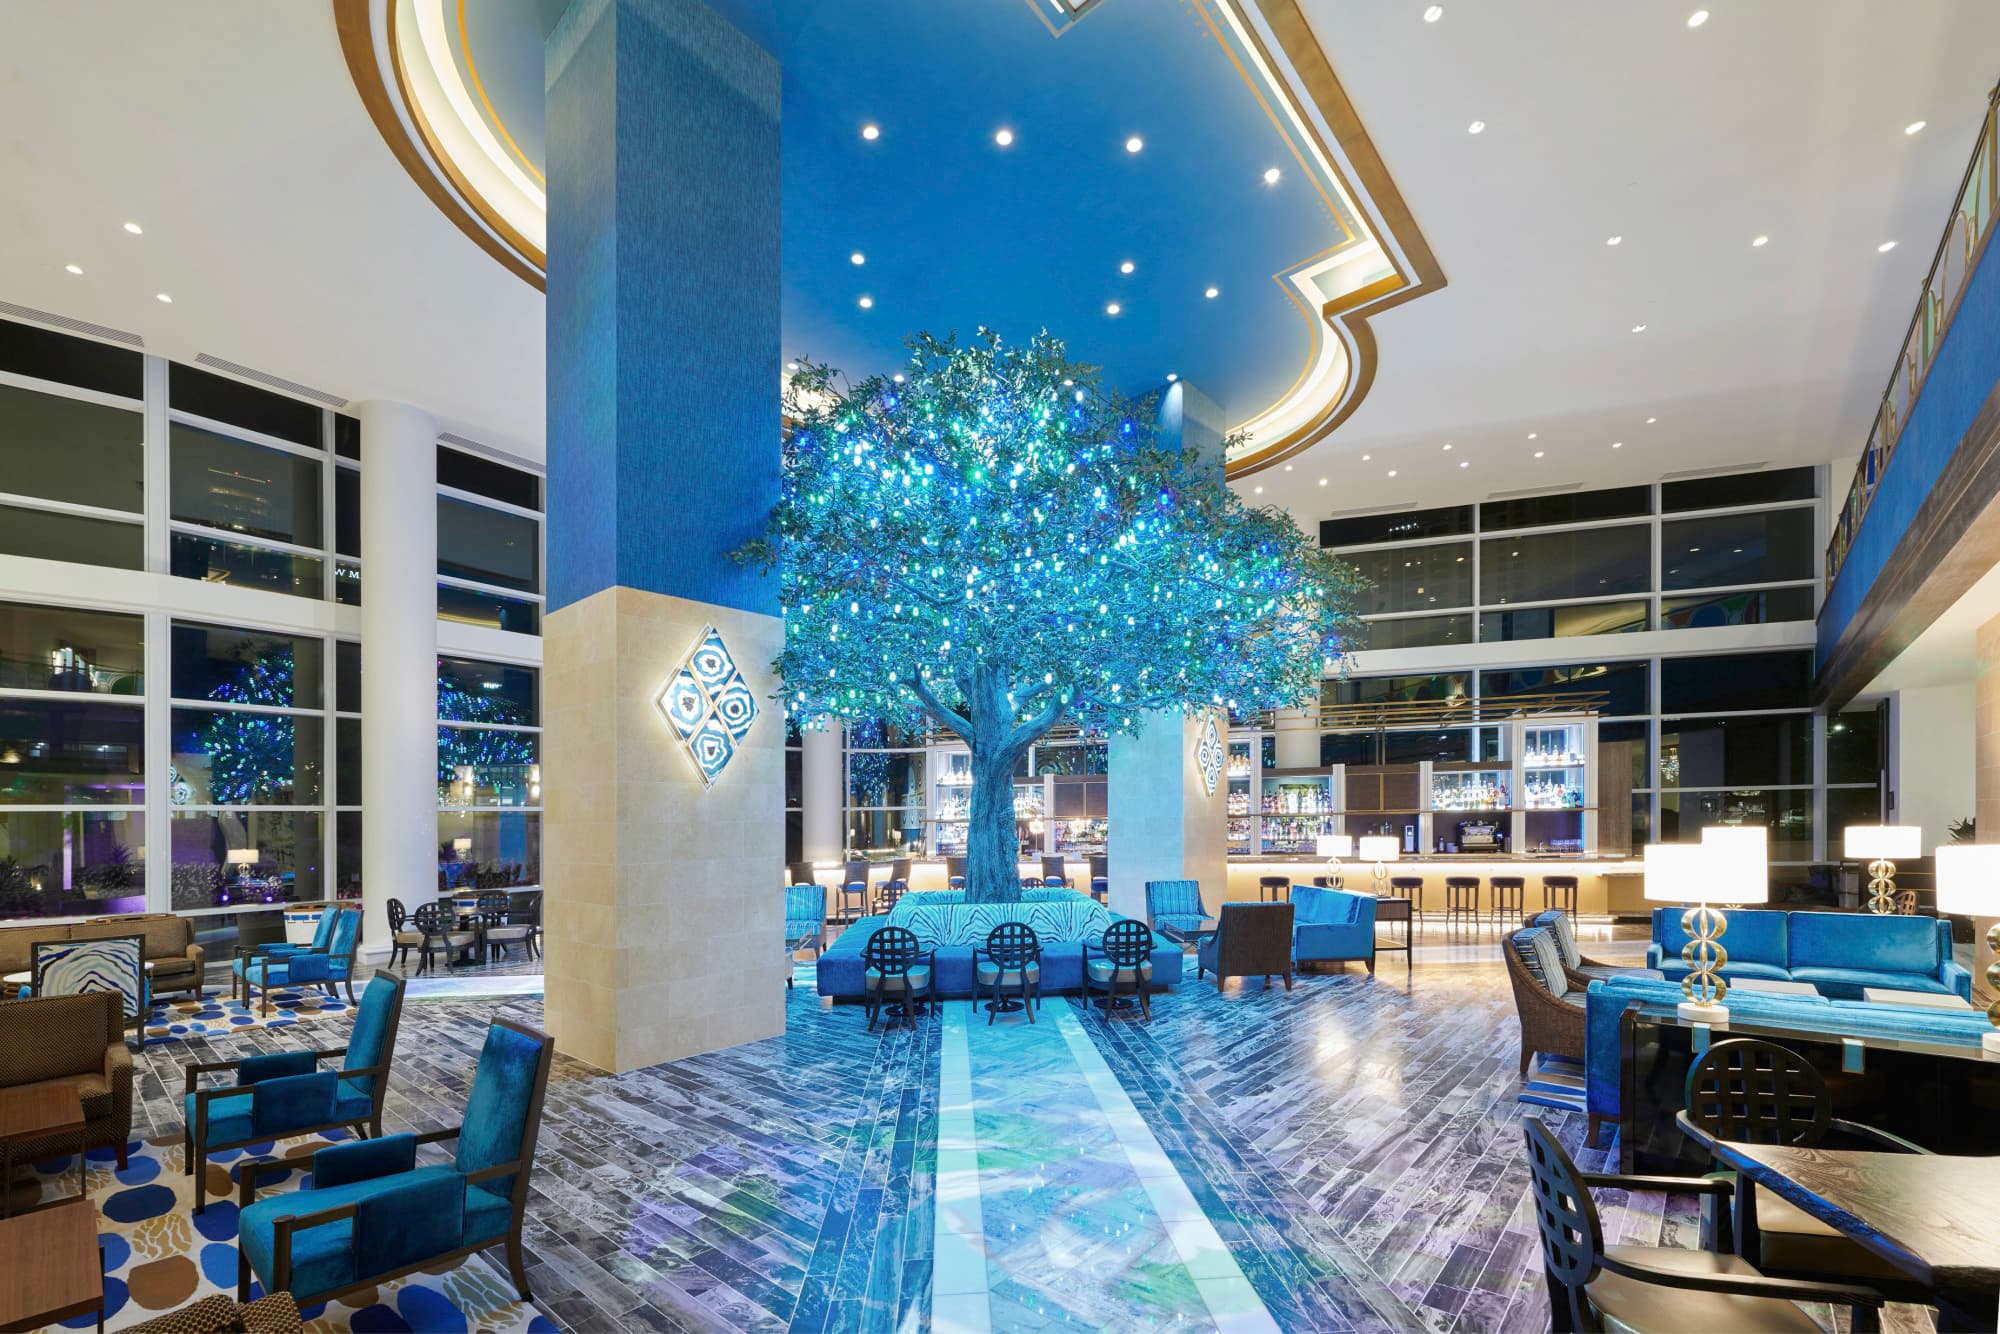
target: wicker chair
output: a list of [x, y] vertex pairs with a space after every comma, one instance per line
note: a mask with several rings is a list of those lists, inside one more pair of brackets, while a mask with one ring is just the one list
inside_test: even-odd
[[[126, 1167], [132, 1124], [132, 1054], [124, 1039], [125, 1017], [122, 997], [116, 992], [98, 991], [0, 1002], [0, 1088], [54, 1081], [70, 1081], [78, 1087], [86, 1120], [81, 1136], [83, 1150], [113, 1146], [119, 1168]], [[13, 1145], [13, 1161], [24, 1163], [79, 1151], [78, 1137], [73, 1131]]]
[[[1544, 937], [1543, 957], [1560, 959], [1553, 932], [1542, 926], [1515, 932], [1502, 950], [1514, 995], [1521, 1031], [1519, 1073], [1524, 1079], [1534, 1053], [1559, 1056], [1582, 1062], [1585, 1058], [1586, 1015], [1582, 992], [1572, 988], [1558, 965], [1554, 978], [1549, 980], [1545, 964], [1539, 977], [1528, 961], [1537, 955], [1532, 938]], [[1593, 1114], [1589, 1119], [1586, 1142], [1594, 1144], [1602, 1118]]]
[[299, 1308], [289, 1292], [280, 1291], [240, 1305], [230, 1294], [216, 1294], [127, 1329], [125, 1334], [226, 1334], [235, 1330], [247, 1334], [299, 1334], [302, 1324]]
[[1585, 990], [1591, 980], [1638, 972], [1643, 974], [1649, 970], [1608, 963], [1583, 955], [1578, 945], [1572, 916], [1560, 908], [1540, 912], [1528, 918], [1528, 928], [1547, 927], [1554, 933], [1562, 958], [1564, 969], [1571, 987]]

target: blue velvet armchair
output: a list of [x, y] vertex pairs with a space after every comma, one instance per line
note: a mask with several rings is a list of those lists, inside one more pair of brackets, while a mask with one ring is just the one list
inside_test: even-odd
[[1146, 882], [1147, 914], [1154, 931], [1177, 930], [1191, 930], [1199, 926], [1209, 915], [1204, 907], [1198, 880], [1159, 880]]
[[267, 942], [255, 947], [256, 953], [279, 957], [285, 957], [300, 953], [327, 953], [341, 909], [331, 905], [321, 911], [316, 923], [314, 937], [310, 944], [300, 945], [287, 942]]
[[1290, 894], [1296, 911], [1294, 921], [1294, 956], [1297, 963], [1363, 961], [1371, 974], [1375, 968], [1375, 933], [1376, 901], [1372, 895], [1295, 884]]
[[[207, 1158], [214, 1152], [342, 1127], [380, 1137], [382, 1109], [405, 990], [404, 979], [389, 970], [378, 970], [364, 991], [348, 1043], [344, 1048], [264, 1054], [185, 1067], [184, 1132], [186, 1171], [195, 1178], [195, 1214], [205, 1212]], [[234, 1072], [234, 1086], [199, 1087], [201, 1075]], [[343, 1057], [339, 1071], [317, 1069], [320, 1061]]]
[[[522, 1301], [530, 1300], [522, 1244], [525, 1203], [553, 1053], [551, 1037], [501, 1018], [489, 1028], [460, 1128], [343, 1143], [319, 1150], [311, 1159], [311, 1187], [259, 1200], [255, 1196], [258, 1177], [295, 1168], [296, 1163], [264, 1161], [240, 1172], [238, 1301], [248, 1300], [253, 1277], [268, 1291], [291, 1291], [302, 1307], [504, 1243], [510, 1275]], [[454, 1160], [417, 1166], [418, 1145], [456, 1139]]]
[[338, 910], [324, 950], [309, 949], [286, 954], [273, 954], [268, 946], [240, 949], [231, 969], [245, 1005], [249, 1003], [253, 990], [262, 993], [262, 1015], [270, 1015], [270, 996], [271, 990], [315, 985], [334, 996], [336, 984], [345, 984], [350, 1005], [355, 1001], [352, 986], [355, 950], [360, 924], [360, 913], [356, 910]]

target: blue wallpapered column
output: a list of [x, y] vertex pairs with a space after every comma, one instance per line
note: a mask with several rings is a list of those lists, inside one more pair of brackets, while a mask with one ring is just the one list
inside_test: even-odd
[[547, 1023], [565, 1052], [605, 1069], [626, 1070], [782, 1032], [783, 723], [768, 697], [782, 632], [772, 583], [737, 563], [731, 554], [758, 531], [778, 493], [780, 436], [780, 74], [776, 61], [698, 0], [575, 0], [548, 47], [548, 606], [543, 673]]
[[[1219, 712], [1211, 715], [1160, 714], [1149, 718], [1137, 735], [1110, 740], [1108, 796], [1110, 906], [1115, 912], [1141, 919], [1146, 917], [1144, 885], [1149, 880], [1196, 879], [1210, 908], [1217, 907], [1227, 892], [1226, 821], [1226, 776], [1210, 787], [1195, 758], [1207, 727], [1214, 726], [1226, 750], [1227, 718]], [[1193, 446], [1219, 475], [1223, 468], [1223, 415], [1219, 406], [1184, 381], [1170, 385], [1162, 396], [1159, 417], [1162, 444]]]

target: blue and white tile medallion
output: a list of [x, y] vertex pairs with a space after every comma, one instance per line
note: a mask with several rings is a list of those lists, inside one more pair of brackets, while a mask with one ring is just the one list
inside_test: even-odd
[[1196, 745], [1194, 758], [1205, 784], [1206, 791], [1211, 794], [1215, 792], [1225, 765], [1224, 748], [1212, 714], [1205, 717]]
[[755, 698], [718, 631], [710, 625], [662, 690], [655, 704], [687, 751], [706, 787], [712, 788], [754, 722], [758, 712]]

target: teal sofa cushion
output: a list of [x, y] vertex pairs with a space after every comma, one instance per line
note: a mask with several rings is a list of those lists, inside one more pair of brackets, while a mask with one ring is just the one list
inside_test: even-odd
[[1952, 994], [1952, 988], [1932, 974], [1862, 968], [1809, 966], [1792, 969], [1791, 980], [1812, 984], [1829, 998], [1861, 1000], [1863, 988], [1871, 987], [1897, 989], [1935, 994]]
[[[239, 1244], [253, 1271], [268, 1287], [274, 1279], [274, 1224], [278, 1218], [299, 1216], [390, 1195], [415, 1182], [442, 1180], [462, 1189], [462, 1178], [448, 1165], [434, 1165], [390, 1176], [352, 1182], [334, 1187], [287, 1192], [262, 1198], [239, 1214]], [[362, 1276], [355, 1267], [354, 1220], [350, 1218], [293, 1232], [292, 1243], [293, 1267], [289, 1291], [306, 1296], [339, 1288]]]
[[[1721, 943], [1731, 965], [1754, 963], [1769, 965], [1779, 970], [1776, 974], [1745, 974], [1784, 977], [1791, 959], [1787, 919], [1794, 915], [1778, 911], [1739, 909], [1726, 911]], [[1661, 956], [1661, 962], [1649, 962], [1649, 967], [1664, 967], [1666, 961], [1678, 961], [1691, 936], [1683, 929], [1682, 920], [1687, 909], [1677, 906], [1657, 908], [1653, 911], [1653, 947]]]
[[1844, 913], [1799, 912], [1791, 914], [1792, 967], [1804, 966], [1872, 970], [1894, 973], [1922, 973], [1936, 977], [1941, 963], [1938, 920], [1930, 917]]

